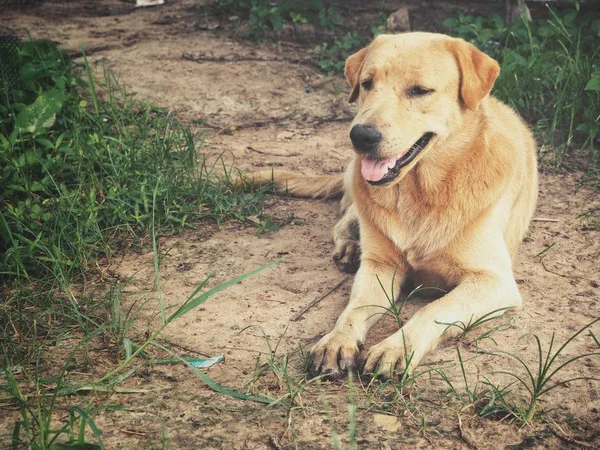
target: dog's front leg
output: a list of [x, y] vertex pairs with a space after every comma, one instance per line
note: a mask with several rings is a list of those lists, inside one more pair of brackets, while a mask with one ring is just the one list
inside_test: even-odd
[[465, 326], [473, 323], [486, 314], [499, 310], [498, 315], [502, 315], [506, 308], [519, 308], [522, 301], [511, 270], [502, 273], [486, 272], [478, 272], [467, 275], [457, 287], [446, 295], [422, 308], [397, 332], [370, 349], [363, 369], [365, 373], [378, 374], [385, 377], [394, 378], [405, 371], [411, 372], [420, 362], [423, 357], [439, 343], [441, 339], [459, 334]]
[[350, 203], [345, 210], [342, 217], [334, 227], [332, 232], [332, 236], [334, 244], [333, 260], [339, 270], [344, 272], [353, 273], [357, 271], [360, 264], [360, 259], [359, 226], [358, 215], [355, 203]]
[[399, 254], [384, 260], [380, 259], [382, 255], [390, 256], [391, 243], [376, 242], [375, 245], [369, 245], [368, 239], [363, 244], [363, 256], [360, 267], [355, 278], [349, 303], [338, 319], [333, 330], [322, 338], [313, 348], [311, 352], [309, 369], [311, 376], [325, 374], [331, 377], [336, 377], [355, 368], [356, 358], [364, 341], [369, 328], [376, 322], [395, 299], [406, 274], [407, 266], [404, 260]]

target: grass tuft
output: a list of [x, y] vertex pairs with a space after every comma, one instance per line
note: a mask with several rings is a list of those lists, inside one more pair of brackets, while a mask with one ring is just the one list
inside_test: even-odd
[[488, 18], [459, 14], [457, 18], [447, 19], [444, 23], [451, 33], [473, 43], [499, 61], [501, 65], [501, 74], [495, 85], [494, 94], [515, 109], [532, 125], [542, 144], [541, 156], [552, 162], [556, 167], [560, 167], [566, 155], [581, 153], [581, 149], [586, 149], [590, 157], [590, 169], [600, 165], [600, 153], [598, 145], [600, 126], [600, 67], [597, 60], [600, 55], [600, 14], [594, 12], [582, 13], [576, 9], [560, 12], [548, 6], [547, 18], [536, 17], [532, 22], [521, 19], [507, 25], [499, 15], [492, 15]]
[[82, 79], [74, 62], [53, 44], [28, 41], [18, 45], [14, 54], [20, 72], [10, 89], [0, 89], [0, 253], [0, 280], [4, 282], [3, 296], [7, 299], [0, 311], [0, 323], [9, 354], [22, 353], [22, 342], [33, 339], [34, 322], [50, 329], [75, 323], [85, 332], [101, 323], [102, 319], [88, 315], [88, 296], [81, 286], [99, 270], [98, 260], [118, 249], [145, 240], [149, 233], [176, 232], [205, 220], [218, 224], [228, 220], [246, 221], [246, 216], [262, 214], [263, 191], [245, 192], [230, 182], [235, 171], [220, 158], [210, 163], [201, 151], [203, 137], [180, 123], [169, 113], [131, 99], [124, 88], [110, 71], [104, 70], [101, 82], [96, 81], [86, 60]]

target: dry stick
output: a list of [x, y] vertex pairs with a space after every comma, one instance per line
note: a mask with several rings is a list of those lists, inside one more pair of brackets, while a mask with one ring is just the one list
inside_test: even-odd
[[277, 157], [287, 157], [298, 156], [302, 153], [297, 152], [287, 153], [289, 154], [281, 153], [273, 153], [267, 152], [257, 149], [254, 148], [250, 146], [247, 146], [246, 149], [251, 151], [265, 155]]
[[[294, 118], [294, 114], [291, 113], [281, 117], [274, 117], [264, 120], [232, 125], [224, 125], [217, 124], [206, 122], [202, 124], [201, 128], [217, 130], [216, 135], [218, 135], [226, 131], [232, 126], [236, 128], [230, 131], [236, 131], [242, 129], [248, 129], [261, 128], [270, 125], [277, 125]], [[328, 123], [350, 123], [354, 118], [350, 116], [340, 116], [338, 117], [315, 117], [312, 121], [313, 125], [318, 125]]]
[[211, 356], [207, 353], [194, 348], [189, 347], [166, 338], [157, 338], [157, 342], [166, 346], [168, 345], [176, 347], [189, 353], [196, 356], [199, 355], [208, 358]]
[[477, 450], [480, 448], [468, 437], [467, 437], [462, 428], [462, 420], [460, 414], [458, 417], [458, 428], [459, 434], [462, 440], [471, 448], [475, 450]]
[[[289, 113], [284, 116], [280, 117], [273, 117], [263, 120], [246, 123], [241, 124], [229, 125], [212, 124], [208, 122], [204, 122], [202, 128], [210, 128], [218, 130], [215, 135], [219, 135], [229, 129], [231, 131], [243, 129], [250, 129], [259, 128], [274, 124], [276, 125], [286, 121], [293, 117], [293, 113]], [[233, 125], [234, 129], [231, 128]]]
[[558, 424], [554, 419], [548, 416], [548, 417], [553, 423], [548, 422], [550, 428], [556, 436], [565, 441], [585, 448], [594, 448], [594, 445], [589, 443], [578, 440], [568, 435]]
[[283, 448], [277, 441], [273, 436], [270, 436], [268, 443], [269, 447], [270, 447], [275, 450], [282, 450]]
[[428, 362], [423, 362], [418, 365], [423, 366], [434, 366], [436, 365], [449, 363], [455, 361], [453, 360], [448, 360], [440, 359], [440, 360]]
[[315, 61], [311, 59], [304, 59], [284, 57], [274, 57], [252, 56], [246, 56], [235, 53], [229, 55], [216, 57], [196, 54], [184, 53], [182, 55], [182, 59], [198, 63], [207, 62], [219, 62], [223, 63], [232, 62], [248, 61], [265, 62], [284, 62], [292, 64], [299, 64], [316, 66]]
[[538, 217], [534, 217], [532, 220], [532, 222], [559, 222], [559, 219], [548, 218]]
[[569, 279], [576, 279], [588, 281], [592, 283], [595, 281], [582, 276], [574, 275], [566, 275], [552, 270], [547, 267], [544, 261], [546, 257], [543, 257], [540, 261], [541, 264], [544, 269], [548, 272], [561, 277]]
[[[100, 45], [98, 46], [85, 48], [85, 52], [86, 56], [90, 56], [92, 54], [99, 52], [116, 49], [119, 46], [115, 45]], [[79, 58], [83, 56], [83, 51], [74, 51], [72, 52], [67, 52], [70, 58], [75, 59]]]
[[324, 294], [318, 297], [312, 301], [307, 305], [300, 311], [291, 318], [291, 321], [296, 321], [300, 318], [311, 308], [317, 304], [329, 295], [335, 291], [347, 281], [349, 277], [345, 277], [345, 278]]
[[123, 433], [135, 435], [140, 436], [145, 436], [149, 433], [133, 430], [125, 429], [121, 429], [121, 430]]

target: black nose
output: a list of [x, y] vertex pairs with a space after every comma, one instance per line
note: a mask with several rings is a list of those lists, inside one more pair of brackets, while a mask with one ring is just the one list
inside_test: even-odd
[[375, 127], [366, 125], [355, 125], [351, 130], [350, 137], [354, 146], [359, 153], [371, 153], [377, 151], [382, 138], [381, 134]]

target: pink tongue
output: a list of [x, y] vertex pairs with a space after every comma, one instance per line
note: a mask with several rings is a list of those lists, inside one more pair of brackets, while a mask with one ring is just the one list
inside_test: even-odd
[[397, 158], [393, 157], [388, 159], [380, 161], [376, 161], [366, 158], [362, 160], [361, 165], [361, 174], [365, 180], [375, 182], [381, 180], [385, 176], [389, 169], [393, 168], [395, 166]]

